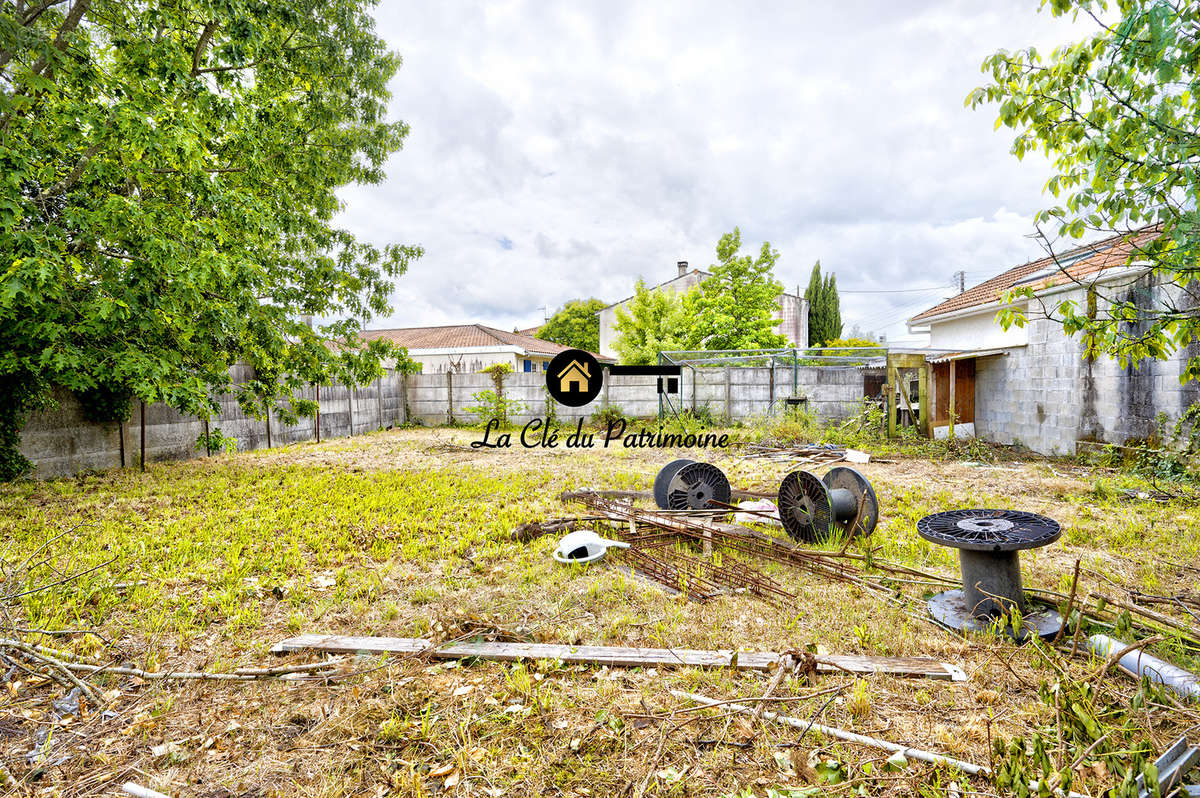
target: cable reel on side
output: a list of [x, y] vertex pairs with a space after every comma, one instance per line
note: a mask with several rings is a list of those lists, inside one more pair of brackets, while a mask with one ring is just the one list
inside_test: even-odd
[[660, 469], [654, 480], [653, 493], [656, 506], [660, 509], [669, 509], [668, 492], [671, 481], [679, 470], [684, 466], [697, 461], [684, 458], [672, 461]]
[[710, 509], [713, 505], [709, 502], [715, 502], [718, 508], [731, 502], [732, 488], [721, 469], [709, 464], [686, 459], [674, 460], [662, 468], [656, 477], [654, 485], [654, 496], [656, 504], [660, 509], [680, 510], [691, 509]]
[[[833, 535], [835, 528], [843, 534], [870, 534], [877, 524], [879, 511], [877, 498], [869, 481], [859, 472], [852, 468], [839, 466], [831, 469], [822, 479], [807, 471], [794, 471], [785, 476], [779, 488], [778, 504], [781, 521], [789, 536], [798, 541], [811, 543], [824, 541]], [[858, 517], [857, 528], [852, 530], [856, 517]]]

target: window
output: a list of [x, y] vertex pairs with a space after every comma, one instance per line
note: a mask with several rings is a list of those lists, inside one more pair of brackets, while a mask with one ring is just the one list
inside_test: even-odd
[[523, 362], [523, 372], [530, 372], [533, 370], [532, 365], [532, 361], [529, 359], [525, 359]]

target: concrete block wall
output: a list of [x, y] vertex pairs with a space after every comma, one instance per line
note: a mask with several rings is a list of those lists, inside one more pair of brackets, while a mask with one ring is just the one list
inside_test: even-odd
[[[80, 404], [68, 390], [55, 391], [56, 408], [32, 415], [22, 429], [21, 448], [22, 454], [36, 464], [36, 476], [52, 476], [86, 470], [97, 470], [121, 466], [121, 427], [117, 424], [95, 424], [83, 422]], [[137, 439], [126, 434], [124, 444], [129, 463], [137, 453]]]
[[[673, 397], [674, 406], [679, 410], [706, 409], [716, 418], [738, 421], [769, 414], [794, 392], [792, 367], [776, 366], [773, 377], [770, 367], [706, 368], [683, 368], [679, 393]], [[824, 419], [839, 419], [856, 412], [863, 393], [863, 378], [859, 369], [848, 367], [799, 367], [796, 372], [795, 394], [808, 397], [808, 408]], [[556, 405], [555, 414], [561, 421], [590, 416], [605, 406], [617, 407], [626, 417], [643, 418], [657, 417], [659, 410], [656, 376], [607, 376], [601, 393], [593, 402], [578, 408]], [[512, 373], [503, 377], [504, 398], [521, 402], [522, 408], [511, 420], [521, 425], [532, 418], [546, 416], [545, 376], [537, 373]], [[471, 397], [477, 391], [494, 389], [494, 383], [489, 375], [454, 374], [452, 378], [456, 420], [475, 422], [477, 417], [464, 409], [476, 402]], [[431, 378], [444, 387], [446, 374], [410, 376], [411, 383], [426, 391], [433, 390]], [[424, 423], [443, 423], [435, 411], [421, 416]]]
[[[274, 447], [317, 438], [317, 418], [300, 418], [296, 425], [284, 426], [273, 411], [268, 418], [256, 419], [243, 413], [233, 393], [216, 396], [218, 410], [209, 421], [183, 415], [166, 404], [134, 402], [130, 418], [124, 423], [97, 424], [86, 420], [75, 394], [63, 389], [55, 391], [56, 408], [31, 415], [22, 429], [21, 452], [35, 464], [34, 477], [41, 478], [69, 475], [83, 471], [136, 466], [140, 463], [144, 411], [145, 451], [146, 462], [184, 459], [203, 455], [195, 445], [202, 433], [219, 430], [223, 436], [237, 439], [238, 450]], [[404, 423], [406, 416], [404, 400], [404, 375], [390, 372], [375, 383], [354, 389], [352, 412], [350, 392], [345, 386], [314, 386], [299, 391], [296, 398], [317, 401], [319, 392], [321, 439], [351, 435], [350, 421], [353, 415], [353, 434]], [[248, 378], [245, 367], [235, 366], [230, 373], [235, 382]]]
[[[208, 421], [183, 415], [165, 405], [152, 404], [145, 407], [145, 447], [147, 463], [202, 455], [195, 444], [202, 433], [219, 429], [224, 436], [238, 439], [238, 449], [247, 450], [358, 434], [415, 421], [429, 426], [482, 421], [471, 411], [477, 392], [496, 389], [492, 375], [475, 373], [442, 373], [407, 375], [390, 372], [375, 382], [352, 389], [339, 385], [313, 386], [300, 391], [297, 398], [319, 401], [319, 418], [301, 418], [296, 425], [284, 426], [273, 412], [263, 420], [245, 415], [232, 394], [217, 397], [219, 411]], [[22, 451], [36, 466], [36, 477], [62, 476], [88, 470], [138, 465], [142, 442], [141, 405], [135, 402], [132, 418], [124, 424], [95, 424], [84, 419], [76, 398], [66, 390], [57, 393], [59, 408], [30, 417], [22, 432]], [[707, 408], [716, 419], [744, 420], [767, 414], [793, 392], [793, 370], [779, 365], [772, 374], [770, 367], [684, 369], [677, 404], [681, 409]], [[805, 367], [796, 369], [796, 393], [809, 397], [809, 408], [823, 419], [836, 419], [855, 412], [863, 393], [863, 375], [855, 368]], [[554, 411], [561, 424], [588, 417], [608, 405], [633, 418], [658, 418], [659, 406], [656, 376], [623, 376], [606, 378], [601, 394], [589, 404], [577, 409], [555, 404]], [[504, 375], [503, 395], [523, 405], [512, 419], [517, 425], [548, 414], [544, 373], [521, 373]], [[250, 376], [239, 366], [231, 373], [236, 381]]]
[[[1134, 439], [1144, 439], [1156, 433], [1159, 413], [1176, 420], [1192, 403], [1200, 400], [1200, 386], [1179, 382], [1187, 361], [1199, 348], [1195, 342], [1162, 361], [1148, 359], [1122, 367], [1116, 359], [1104, 356], [1088, 361], [1081, 336], [1066, 336], [1060, 323], [1036, 318], [1028, 324], [1028, 346], [1011, 349], [1007, 355], [977, 359], [976, 372], [976, 431], [980, 437], [1004, 444], [1018, 443], [1044, 454], [1074, 455], [1079, 440], [1123, 444]], [[1146, 278], [1127, 288], [1157, 303], [1162, 301], [1164, 292], [1179, 294], [1178, 288], [1153, 284]], [[1082, 289], [1062, 296], [1081, 304], [1087, 301]], [[1178, 303], [1180, 296], [1169, 297]]]

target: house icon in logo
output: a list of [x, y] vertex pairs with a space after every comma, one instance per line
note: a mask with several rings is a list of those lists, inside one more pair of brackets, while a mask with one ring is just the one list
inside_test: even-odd
[[558, 353], [549, 363], [545, 374], [546, 386], [551, 398], [561, 404], [570, 407], [581, 407], [595, 400], [600, 394], [604, 377], [600, 364], [595, 356], [583, 350], [575, 349], [567, 349]]
[[582, 393], [588, 390], [591, 377], [587, 363], [582, 363], [577, 359], [572, 359], [567, 366], [556, 375], [559, 382], [559, 390], [565, 393]]

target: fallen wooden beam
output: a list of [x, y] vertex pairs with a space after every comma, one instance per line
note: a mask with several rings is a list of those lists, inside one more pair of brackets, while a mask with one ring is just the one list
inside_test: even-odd
[[[691, 667], [735, 667], [741, 670], [770, 671], [783, 655], [772, 652], [736, 652], [724, 650], [665, 649], [504, 642], [458, 643], [436, 647], [428, 640], [415, 638], [366, 637], [308, 634], [280, 641], [271, 650], [278, 654], [301, 651], [392, 653], [406, 654], [425, 653], [437, 659], [482, 659], [504, 661], [533, 660], [560, 660], [566, 663], [606, 665], [614, 667], [670, 666]], [[927, 657], [878, 657], [851, 655], [817, 655], [815, 659], [817, 671], [823, 673], [884, 674], [965, 682], [967, 676], [959, 667]]]

